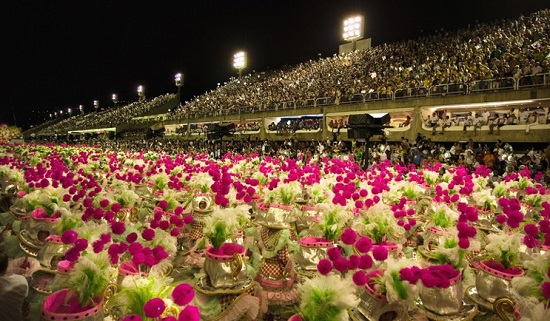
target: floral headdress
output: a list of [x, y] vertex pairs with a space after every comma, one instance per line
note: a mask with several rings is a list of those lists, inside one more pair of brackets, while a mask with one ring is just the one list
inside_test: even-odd
[[515, 267], [520, 260], [521, 250], [520, 250], [522, 241], [519, 233], [511, 233], [497, 232], [495, 233], [491, 233], [487, 235], [488, 244], [484, 247], [488, 258], [500, 262], [506, 268]]
[[312, 229], [321, 231], [324, 238], [328, 241], [332, 241], [340, 237], [340, 235], [345, 227], [347, 226], [350, 221], [354, 217], [352, 213], [346, 209], [336, 205], [325, 203], [319, 205], [320, 210], [318, 216], [320, 221], [313, 223]]
[[224, 208], [216, 206], [212, 214], [204, 218], [204, 226], [203, 233], [213, 246], [215, 250], [218, 250], [223, 243], [234, 236], [236, 232], [241, 231], [249, 218], [248, 206], [244, 205], [238, 205], [240, 206]]
[[68, 281], [68, 286], [78, 297], [81, 306], [85, 306], [94, 300], [98, 299], [103, 293], [109, 284], [114, 274], [114, 269], [111, 267], [107, 253], [103, 252], [98, 254], [81, 256], [77, 263], [76, 263]]
[[334, 274], [330, 274], [325, 276], [317, 276], [311, 279], [306, 279], [303, 283], [298, 285], [297, 288], [300, 298], [300, 303], [298, 308], [300, 316], [306, 321], [343, 321], [348, 320], [347, 309], [359, 305], [359, 300], [356, 296], [353, 290], [355, 288], [350, 277], [346, 278]]

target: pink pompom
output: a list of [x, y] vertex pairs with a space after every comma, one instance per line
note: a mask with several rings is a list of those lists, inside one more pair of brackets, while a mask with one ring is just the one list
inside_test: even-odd
[[195, 293], [193, 287], [186, 283], [182, 283], [175, 287], [173, 291], [172, 290], [172, 295], [173, 301], [177, 304], [181, 306], [183, 306], [189, 303], [194, 299]]
[[387, 248], [383, 246], [375, 246], [373, 249], [372, 253], [375, 260], [379, 261], [383, 261], [387, 259], [389, 253]]
[[365, 285], [367, 281], [367, 277], [364, 271], [362, 270], [358, 270], [353, 274], [352, 278], [354, 282], [357, 286], [363, 286]]
[[359, 259], [359, 262], [358, 267], [361, 269], [366, 270], [370, 269], [373, 265], [373, 260], [371, 256], [367, 254], [363, 254]]
[[326, 259], [321, 259], [317, 265], [317, 269], [319, 272], [319, 273], [323, 275], [327, 275], [332, 269], [332, 264], [330, 260]]
[[64, 232], [61, 237], [61, 241], [65, 244], [70, 244], [74, 243], [77, 239], [78, 238], [78, 234], [74, 231], [72, 230], [68, 230]]
[[136, 314], [131, 314], [126, 316], [120, 321], [142, 321], [142, 317]]
[[198, 308], [194, 306], [188, 305], [180, 313], [178, 319], [178, 321], [200, 321], [200, 313]]
[[354, 244], [357, 238], [357, 234], [356, 233], [353, 229], [348, 228], [344, 230], [341, 236], [341, 239], [344, 244], [349, 245]]
[[356, 242], [355, 246], [358, 251], [362, 253], [367, 253], [372, 247], [372, 240], [369, 238], [365, 236], [363, 236]]
[[153, 298], [146, 302], [143, 308], [146, 317], [151, 318], [156, 318], [160, 316], [164, 311], [166, 307], [165, 303], [162, 299], [158, 298]]

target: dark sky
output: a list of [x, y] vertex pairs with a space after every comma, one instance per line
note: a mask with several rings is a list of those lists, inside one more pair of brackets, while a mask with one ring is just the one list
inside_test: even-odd
[[113, 0], [10, 0], [0, 8], [1, 45], [0, 50], [0, 123], [15, 124], [24, 128], [41, 123], [54, 111], [83, 104], [87, 111], [93, 110], [92, 101], [97, 98], [104, 107], [112, 106], [111, 95], [117, 93], [121, 101], [137, 100], [137, 85], [143, 85], [148, 98], [175, 91], [174, 76], [177, 72], [185, 73], [185, 82], [182, 88], [182, 100], [186, 100], [216, 87], [237, 73], [232, 66], [233, 53], [244, 49], [248, 54], [248, 67], [243, 73], [278, 68], [317, 58], [318, 54], [329, 56], [338, 52], [343, 19], [354, 14], [362, 14], [365, 18], [365, 35], [372, 38], [373, 45], [417, 38], [421, 34], [432, 34], [435, 29], [456, 30], [476, 21], [487, 22], [502, 18], [513, 18], [550, 6], [549, 0], [517, 0], [507, 1], [483, 0], [441, 1], [387, 0], [383, 1], [309, 0], [189, 0], [170, 1]]

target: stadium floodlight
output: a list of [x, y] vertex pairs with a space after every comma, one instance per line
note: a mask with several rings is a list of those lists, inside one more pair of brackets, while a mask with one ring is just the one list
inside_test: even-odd
[[247, 57], [246, 52], [242, 51], [240, 51], [234, 54], [234, 60], [233, 65], [239, 72], [239, 76], [240, 78], [243, 69], [247, 67]]
[[177, 88], [177, 100], [179, 106], [181, 99], [181, 88], [183, 84], [184, 77], [182, 73], [177, 73], [175, 76], [175, 84]]
[[93, 103], [94, 108], [96, 111], [96, 113], [99, 107], [99, 102], [98, 100], [94, 100]]
[[68, 114], [72, 114], [72, 110], [69, 106], [68, 110]]
[[182, 86], [183, 82], [183, 74], [181, 73], [177, 73], [175, 76], [175, 84], [178, 88]]
[[343, 25], [343, 39], [346, 41], [350, 41], [352, 42], [357, 40], [363, 38], [364, 20], [362, 16], [355, 16], [344, 20]]
[[144, 87], [141, 85], [140, 84], [137, 88], [137, 90], [138, 96], [140, 101], [144, 99]]
[[112, 96], [112, 100], [114, 104], [114, 107], [116, 107], [116, 105], [118, 102], [118, 98], [117, 94], [113, 93]]

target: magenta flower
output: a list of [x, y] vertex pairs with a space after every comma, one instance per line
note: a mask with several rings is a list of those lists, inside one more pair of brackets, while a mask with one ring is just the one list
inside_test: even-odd
[[74, 246], [77, 250], [82, 252], [82, 251], [86, 250], [88, 246], [88, 242], [87, 239], [81, 238], [82, 239], [77, 239], [74, 244]]
[[154, 299], [150, 299], [147, 303], [146, 302], [143, 308], [146, 317], [152, 318], [156, 318], [160, 316], [164, 311], [166, 307], [166, 306], [163, 300], [159, 298], [152, 298]]
[[126, 229], [126, 227], [124, 223], [122, 222], [113, 221], [112, 223], [111, 221], [111, 228], [112, 232], [116, 235], [120, 235], [124, 233]]
[[132, 243], [136, 241], [138, 236], [136, 232], [131, 232], [133, 233], [128, 234], [126, 238], [126, 240], [128, 243]]
[[388, 257], [388, 249], [384, 246], [374, 246], [373, 251], [372, 249], [372, 254], [375, 260], [379, 261], [383, 261], [387, 259]]
[[194, 289], [190, 285], [186, 283], [182, 283], [175, 287], [173, 291], [172, 290], [172, 295], [173, 301], [177, 304], [181, 306], [183, 306], [191, 302], [193, 299], [195, 295]]
[[367, 253], [372, 247], [372, 240], [369, 238], [365, 236], [363, 236], [358, 239], [355, 245], [355, 246], [358, 251], [362, 253]]
[[357, 234], [356, 233], [353, 229], [348, 228], [346, 229], [345, 229], [341, 235], [341, 239], [344, 244], [349, 245], [354, 244], [357, 238]]
[[64, 256], [65, 258], [65, 260], [72, 262], [76, 262], [80, 256], [80, 251], [79, 251], [74, 247], [69, 249], [68, 249]]
[[200, 321], [200, 313], [198, 308], [194, 306], [188, 305], [180, 313], [178, 319], [178, 321]]
[[143, 239], [147, 241], [151, 241], [155, 236], [155, 231], [152, 229], [148, 228], [143, 231], [142, 234]]
[[327, 275], [332, 269], [332, 264], [330, 260], [328, 259], [321, 259], [318, 264], [317, 267], [317, 269], [321, 275]]
[[341, 257], [341, 252], [339, 248], [337, 247], [333, 247], [327, 250], [327, 254], [329, 258], [331, 261], [335, 261], [337, 259]]
[[104, 199], [100, 201], [100, 205], [102, 208], [106, 208], [109, 204], [109, 200], [105, 199]]
[[357, 286], [364, 286], [366, 283], [368, 279], [366, 273], [362, 270], [358, 270], [353, 274], [352, 278], [354, 282]]
[[343, 273], [347, 271], [348, 269], [348, 261], [347, 259], [343, 257], [339, 257], [333, 262], [334, 268], [335, 269], [340, 272]]
[[113, 203], [111, 206], [111, 211], [116, 212], [120, 211], [121, 207], [122, 206], [118, 203]]
[[142, 317], [136, 314], [131, 314], [126, 316], [120, 321], [142, 321]]
[[70, 244], [74, 243], [77, 239], [78, 238], [78, 234], [74, 231], [72, 230], [68, 230], [64, 232], [61, 237], [61, 241], [65, 244]]

